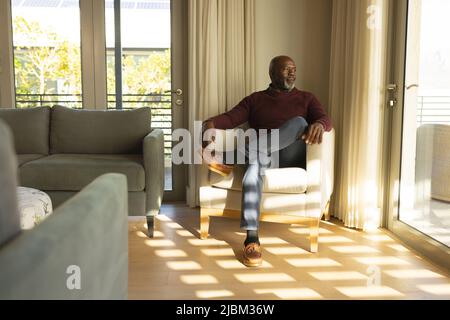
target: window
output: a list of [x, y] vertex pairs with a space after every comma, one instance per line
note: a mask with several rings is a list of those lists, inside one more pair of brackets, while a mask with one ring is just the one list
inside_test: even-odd
[[[172, 143], [171, 139], [172, 123], [171, 62], [171, 21], [170, 0], [155, 0], [121, 1], [120, 20], [120, 47], [116, 47], [115, 38], [114, 0], [105, 0], [105, 22], [107, 65], [107, 81], [108, 109], [150, 107], [152, 111], [152, 127], [163, 129], [165, 136], [165, 190], [172, 190], [172, 170], [171, 153]], [[116, 94], [116, 68], [115, 55], [117, 50], [121, 53], [121, 96]], [[121, 99], [118, 103], [117, 99]]]
[[69, 107], [82, 108], [81, 83], [80, 23], [79, 0], [15, 0], [11, 2], [12, 12], [14, 60], [16, 103], [17, 108], [22, 108], [45, 105], [62, 104]]

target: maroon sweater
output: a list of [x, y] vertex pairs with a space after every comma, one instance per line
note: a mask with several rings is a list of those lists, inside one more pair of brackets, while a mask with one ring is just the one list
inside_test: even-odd
[[326, 131], [330, 131], [332, 127], [331, 122], [323, 107], [312, 93], [301, 91], [295, 88], [289, 92], [279, 92], [274, 90], [270, 88], [263, 91], [256, 92], [245, 98], [230, 111], [209, 119], [213, 121], [214, 125], [217, 129], [229, 129], [240, 125], [248, 121], [251, 128], [257, 129], [271, 129], [278, 128], [286, 121], [296, 116], [303, 116], [309, 124], [316, 122], [322, 123]]

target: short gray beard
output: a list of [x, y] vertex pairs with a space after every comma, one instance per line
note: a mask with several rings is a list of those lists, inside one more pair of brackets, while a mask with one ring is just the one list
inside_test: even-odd
[[284, 81], [284, 89], [288, 91], [289, 93], [295, 86], [295, 82], [293, 82], [290, 86], [287, 81]]

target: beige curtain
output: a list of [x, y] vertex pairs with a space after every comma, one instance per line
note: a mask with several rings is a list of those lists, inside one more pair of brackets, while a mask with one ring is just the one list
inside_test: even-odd
[[[224, 112], [232, 108], [242, 99], [255, 90], [255, 0], [189, 0], [188, 5], [188, 56], [188, 79], [189, 127], [192, 136], [196, 136], [194, 130], [194, 121], [202, 121], [210, 117]], [[198, 189], [201, 183], [200, 165], [190, 165], [187, 190], [187, 202], [192, 207], [198, 205]], [[193, 150], [194, 154], [199, 150]]]
[[337, 135], [336, 143], [335, 182], [335, 190], [332, 203], [333, 214], [344, 222], [347, 227], [366, 229], [381, 226], [382, 172], [382, 145], [383, 127], [381, 122], [385, 108], [385, 78], [389, 0], [333, 0], [331, 72], [330, 79], [330, 112]]

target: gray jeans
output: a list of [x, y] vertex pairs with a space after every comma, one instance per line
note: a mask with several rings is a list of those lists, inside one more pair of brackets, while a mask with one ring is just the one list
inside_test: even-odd
[[[279, 129], [279, 142], [277, 147], [268, 147], [267, 153], [269, 158], [278, 157], [278, 168], [293, 167], [299, 167], [306, 168], [306, 145], [303, 139], [297, 137], [302, 134], [307, 128], [308, 124], [303, 117], [294, 117], [283, 124]], [[241, 228], [245, 230], [257, 230], [259, 226], [260, 206], [264, 174], [265, 169], [274, 166], [269, 162], [265, 161], [260, 161], [258, 156], [258, 160], [248, 163], [242, 183], [242, 193]]]

